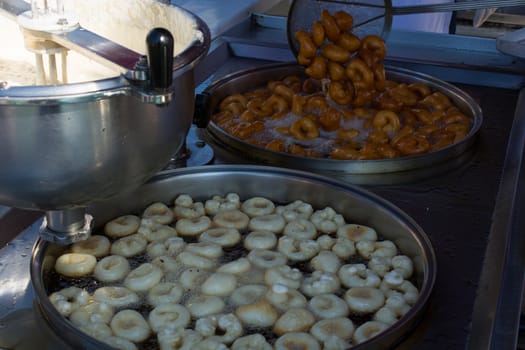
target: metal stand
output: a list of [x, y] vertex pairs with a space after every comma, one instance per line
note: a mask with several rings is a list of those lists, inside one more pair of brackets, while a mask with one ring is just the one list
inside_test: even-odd
[[212, 148], [204, 141], [196, 135], [196, 127], [192, 126], [189, 131], [185, 141], [179, 152], [174, 156], [163, 170], [168, 170], [185, 167], [190, 167], [209, 164], [214, 158], [214, 153]]

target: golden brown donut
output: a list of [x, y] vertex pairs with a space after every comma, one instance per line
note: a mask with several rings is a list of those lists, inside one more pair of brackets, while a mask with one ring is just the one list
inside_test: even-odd
[[390, 139], [386, 131], [379, 129], [374, 130], [370, 131], [367, 137], [367, 141], [377, 144], [383, 144], [387, 143], [391, 140]]
[[466, 137], [470, 130], [470, 126], [468, 125], [463, 124], [459, 123], [453, 123], [446, 126], [445, 125], [445, 130], [448, 131], [454, 132], [455, 136], [454, 142], [457, 142], [461, 140]]
[[263, 104], [263, 109], [266, 110], [270, 110], [272, 114], [273, 113], [281, 112], [285, 112], [289, 110], [289, 106], [287, 100], [283, 97], [279, 95], [275, 94], [272, 94]]
[[370, 142], [366, 142], [364, 143], [363, 143], [362, 147], [359, 152], [359, 155], [357, 159], [362, 160], [379, 159], [382, 157], [381, 156], [377, 149], [377, 144]]
[[327, 64], [328, 71], [328, 75], [331, 81], [337, 81], [341, 80], [346, 79], [345, 67], [341, 64], [336, 62], [330, 61]]
[[233, 123], [233, 114], [230, 113], [232, 112], [227, 111], [223, 111], [216, 114], [212, 117], [213, 122], [218, 126], [225, 130]]
[[325, 39], [325, 31], [324, 27], [320, 21], [317, 21], [313, 23], [312, 28], [312, 39], [315, 45], [320, 46], [322, 45]]
[[347, 50], [352, 53], [358, 51], [361, 46], [361, 40], [355, 35], [351, 33], [341, 33], [336, 43], [339, 46]]
[[313, 60], [313, 58], [311, 57], [306, 57], [299, 53], [297, 57], [297, 61], [300, 65], [304, 66], [308, 66], [312, 64]]
[[224, 105], [222, 108], [223, 111], [229, 111], [235, 116], [240, 115], [245, 109], [245, 107], [239, 102], [234, 101]]
[[256, 88], [256, 89], [243, 93], [243, 95], [248, 101], [255, 98], [260, 98], [264, 99], [268, 98], [271, 94], [271, 92], [266, 88]]
[[313, 113], [320, 114], [324, 113], [328, 107], [328, 102], [327, 104], [326, 97], [322, 94], [314, 94], [316, 95], [312, 95], [307, 98], [304, 107], [305, 112], [309, 113]]
[[246, 107], [246, 105], [248, 101], [246, 97], [241, 94], [234, 94], [226, 97], [222, 100], [219, 106], [220, 111], [221, 110], [226, 110], [228, 105], [232, 103], [239, 103], [242, 107]]
[[288, 86], [290, 86], [290, 87], [298, 83], [301, 84], [302, 82], [301, 78], [299, 76], [295, 75], [288, 75], [282, 79], [282, 82]]
[[328, 86], [328, 92], [330, 97], [333, 101], [339, 105], [348, 105], [352, 102], [354, 95], [354, 87], [350, 82], [346, 81], [331, 81]]
[[431, 90], [429, 86], [423, 83], [412, 83], [408, 85], [408, 88], [412, 91], [418, 94], [420, 99], [421, 99], [431, 94]]
[[293, 122], [290, 126], [290, 133], [295, 139], [300, 140], [307, 140], [317, 138], [319, 135], [319, 131], [316, 124], [310, 119], [305, 117], [302, 117]]
[[294, 94], [292, 101], [291, 110], [291, 112], [299, 116], [303, 116], [303, 109], [306, 102], [306, 96], [297, 94]]
[[260, 121], [248, 122], [243, 121], [238, 123], [231, 129], [230, 133], [234, 136], [240, 139], [244, 140], [252, 137], [254, 133], [264, 130], [264, 123]]
[[391, 138], [391, 144], [394, 145], [401, 139], [407, 136], [408, 136], [412, 135], [415, 131], [413, 127], [408, 125], [405, 125]]
[[388, 94], [396, 100], [400, 102], [404, 105], [410, 107], [415, 105], [418, 101], [418, 96], [409, 88], [407, 84], [403, 83], [392, 89], [388, 90]]
[[232, 121], [233, 115], [230, 111], [221, 111], [213, 115], [212, 119], [217, 125], [222, 127], [225, 125], [226, 125]]
[[375, 93], [375, 90], [356, 90], [355, 96], [353, 102], [353, 106], [356, 107], [361, 107], [370, 106], [373, 101]]
[[385, 90], [385, 91], [376, 95], [374, 100], [374, 104], [376, 108], [386, 110], [390, 110], [397, 113], [401, 111], [403, 107], [403, 103], [393, 98], [389, 93], [392, 89], [388, 89], [390, 90]]
[[279, 152], [286, 152], [286, 146], [283, 140], [278, 139], [274, 139], [272, 140], [266, 144], [265, 149], [272, 151]]
[[327, 70], [327, 66], [326, 59], [321, 56], [317, 56], [315, 57], [314, 57], [312, 62], [305, 70], [306, 74], [311, 77], [315, 79], [322, 79], [326, 76]]
[[272, 110], [265, 103], [267, 99], [257, 98], [252, 98], [247, 104], [247, 109], [258, 117], [267, 117], [271, 115], [272, 114]]
[[330, 151], [329, 157], [332, 159], [343, 160], [362, 160], [363, 158], [361, 152], [362, 146], [360, 142], [347, 142], [349, 143], [335, 144]]
[[362, 40], [361, 48], [365, 50], [370, 51], [375, 55], [376, 63], [384, 60], [386, 56], [386, 45], [384, 41], [380, 36], [374, 35], [366, 35]]
[[287, 86], [295, 93], [301, 92], [302, 85], [302, 81], [299, 77], [295, 75], [290, 75], [292, 76], [287, 76], [281, 81]]
[[430, 149], [430, 145], [427, 139], [422, 135], [415, 134], [410, 136], [406, 136], [398, 140], [395, 145], [402, 155], [412, 155], [421, 154], [426, 152]]
[[288, 125], [284, 126], [280, 126], [274, 128], [276, 129], [273, 129], [283, 135], [287, 135], [286, 136], [290, 135], [290, 130]]
[[316, 56], [317, 52], [317, 47], [314, 43], [311, 37], [307, 32], [303, 30], [300, 30], [295, 33], [294, 37], [298, 41], [299, 45], [299, 54], [304, 57], [309, 58]]
[[358, 58], [356, 58], [351, 60], [348, 64], [346, 68], [346, 73], [347, 77], [351, 80], [355, 88], [359, 90], [369, 90], [373, 86], [374, 80], [374, 75], [372, 71], [366, 64], [364, 61]]
[[320, 157], [319, 153], [312, 149], [304, 147], [300, 145], [295, 144], [291, 144], [288, 148], [288, 151], [290, 154], [305, 157]]
[[337, 130], [340, 126], [340, 122], [342, 118], [342, 113], [338, 110], [334, 108], [328, 108], [326, 112], [319, 116], [319, 122], [324, 130], [329, 131], [333, 131]]
[[243, 121], [252, 122], [257, 119], [257, 117], [253, 112], [249, 110], [245, 110], [239, 117], [239, 120]]
[[335, 43], [337, 40], [340, 34], [340, 29], [337, 24], [336, 20], [327, 10], [323, 9], [321, 12], [321, 22], [325, 30], [325, 34], [327, 38], [331, 41]]
[[333, 44], [327, 44], [322, 47], [321, 52], [324, 57], [331, 61], [341, 63], [345, 63], [349, 60], [350, 56], [350, 52], [340, 46]]
[[427, 125], [431, 125], [434, 123], [435, 119], [434, 120], [434, 115], [427, 110], [428, 109], [420, 108], [413, 108], [412, 110], [416, 116], [419, 121]]
[[445, 110], [449, 108], [452, 104], [449, 98], [444, 94], [438, 91], [435, 92], [427, 96], [422, 100], [420, 101], [420, 105], [421, 104], [428, 107], [431, 111], [434, 110]]
[[380, 143], [382, 144], [378, 144], [376, 148], [382, 158], [390, 159], [399, 157], [401, 155], [399, 151], [394, 147], [389, 144], [385, 143]]
[[283, 84], [283, 82], [279, 80], [271, 80], [266, 83], [266, 87], [272, 94], [274, 91], [275, 87], [279, 84]]
[[430, 134], [429, 139], [430, 144], [431, 142], [431, 146], [432, 150], [437, 150], [445, 147], [451, 144], [455, 141], [455, 133], [451, 131], [442, 129], [439, 129]]
[[349, 143], [337, 144], [333, 146], [330, 152], [329, 157], [333, 159], [344, 160], [349, 160], [358, 159], [359, 155], [359, 142], [351, 142]]
[[394, 133], [400, 129], [400, 123], [398, 115], [392, 111], [386, 110], [381, 110], [376, 113], [372, 122], [373, 127], [380, 130], [384, 131], [388, 133]]
[[344, 11], [341, 10], [334, 12], [333, 16], [335, 19], [337, 25], [340, 30], [341, 31], [345, 32], [351, 29], [353, 25], [353, 19], [352, 15]]
[[302, 86], [302, 92], [305, 94], [312, 94], [317, 93], [321, 91], [321, 85], [320, 81], [312, 78], [308, 78], [303, 81]]
[[284, 97], [288, 103], [291, 103], [295, 93], [292, 88], [287, 85], [284, 83], [280, 83], [275, 86], [273, 90], [274, 94]]
[[367, 66], [371, 68], [376, 64], [380, 63], [381, 62], [377, 57], [371, 50], [365, 49], [361, 46], [357, 54], [357, 57], [365, 62]]
[[462, 112], [456, 108], [454, 109], [449, 109], [446, 114], [443, 118], [443, 122], [447, 125], [455, 123], [461, 124], [470, 125], [470, 118]]

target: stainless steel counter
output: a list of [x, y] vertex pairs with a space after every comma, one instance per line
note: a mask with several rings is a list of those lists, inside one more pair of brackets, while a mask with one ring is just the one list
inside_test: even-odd
[[[438, 273], [434, 293], [425, 316], [420, 325], [399, 344], [392, 344], [397, 349], [516, 349], [517, 345], [525, 266], [524, 208], [525, 204], [525, 174], [522, 156], [525, 145], [525, 96], [523, 92], [525, 65], [523, 61], [498, 53], [490, 40], [426, 34], [406, 36], [402, 33], [393, 33], [389, 39], [389, 63], [426, 73], [456, 84], [473, 96], [483, 109], [484, 121], [472, 157], [454, 168], [416, 182], [366, 187], [402, 208], [423, 227], [434, 245], [438, 260]], [[0, 221], [11, 219], [20, 229], [11, 224], [6, 234], [17, 235], [0, 252], [0, 319], [0, 347], [10, 347], [19, 340], [28, 344], [27, 337], [16, 337], [13, 329], [31, 329], [32, 289], [28, 278], [30, 249], [36, 237], [40, 219], [37, 212], [20, 212], [18, 218], [9, 218], [10, 210]], [[278, 29], [262, 28], [247, 20], [215, 41], [208, 57], [197, 67], [196, 78], [200, 84], [196, 92], [201, 91], [212, 81], [237, 70], [274, 61], [292, 61], [293, 57], [287, 45], [285, 33]], [[215, 148], [215, 163], [247, 162]], [[39, 347], [56, 348], [48, 337]]]
[[[522, 305], [525, 248], [523, 215], [525, 202], [524, 179], [522, 156], [525, 145], [525, 80], [525, 61], [498, 52], [493, 39], [476, 38], [427, 33], [392, 32], [388, 39], [388, 63], [428, 74], [457, 85], [471, 95], [483, 109], [484, 123], [471, 157], [455, 167], [416, 182], [366, 187], [402, 208], [422, 226], [433, 242], [438, 259], [438, 276], [434, 294], [425, 319], [405, 340], [393, 347], [399, 349], [516, 349]], [[294, 59], [288, 48], [286, 37], [277, 25], [272, 28], [262, 28], [251, 22], [246, 22], [225, 35], [222, 41], [217, 41], [210, 55], [218, 58], [214, 70], [207, 66], [206, 77], [198, 90], [204, 89], [210, 82], [238, 70], [275, 61], [290, 61]], [[247, 162], [216, 147], [216, 162]]]

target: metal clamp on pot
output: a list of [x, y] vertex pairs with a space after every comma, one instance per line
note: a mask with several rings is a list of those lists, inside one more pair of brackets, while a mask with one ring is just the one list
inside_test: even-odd
[[170, 102], [173, 96], [172, 85], [173, 78], [172, 74], [174, 45], [174, 41], [173, 37], [169, 31], [163, 28], [154, 28], [148, 35], [146, 39], [148, 51], [148, 56], [141, 56], [135, 65], [133, 70], [126, 72], [125, 76], [133, 85], [143, 88], [135, 91], [142, 97], [144, 103], [150, 103], [161, 104]]

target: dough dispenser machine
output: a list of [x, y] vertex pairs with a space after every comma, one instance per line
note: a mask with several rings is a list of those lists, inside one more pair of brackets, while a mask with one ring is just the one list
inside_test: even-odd
[[[66, 244], [88, 237], [93, 219], [85, 212], [88, 204], [137, 188], [155, 173], [163, 168], [183, 146], [193, 118], [194, 90], [193, 67], [209, 50], [210, 36], [208, 27], [197, 16], [181, 8], [149, 0], [120, 2], [91, 1], [87, 2], [51, 1], [27, 3], [23, 1], [8, 0], [0, 2], [0, 12], [19, 25], [24, 35], [24, 46], [35, 54], [38, 74], [42, 75], [42, 56], [48, 55], [52, 78], [30, 85], [9, 84], [0, 76], [0, 159], [0, 205], [46, 211], [40, 234], [46, 240]], [[77, 53], [116, 72], [111, 76], [89, 81], [56, 83], [58, 78], [55, 55], [62, 57], [62, 79], [66, 78], [67, 51]], [[89, 26], [102, 25], [103, 29], [91, 30]], [[147, 14], [151, 14], [156, 22], [149, 20]], [[81, 70], [89, 67], [74, 67]]]

